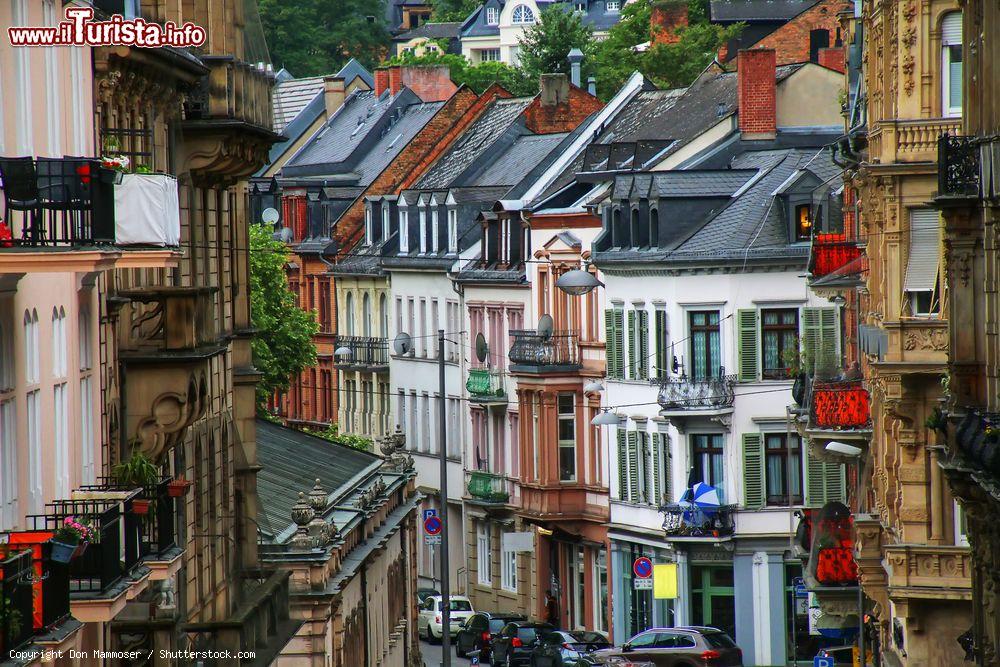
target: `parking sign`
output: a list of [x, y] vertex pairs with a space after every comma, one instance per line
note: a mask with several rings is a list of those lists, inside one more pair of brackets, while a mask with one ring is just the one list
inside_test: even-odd
[[835, 667], [835, 659], [832, 657], [822, 657], [818, 656], [814, 658], [813, 663], [813, 667]]

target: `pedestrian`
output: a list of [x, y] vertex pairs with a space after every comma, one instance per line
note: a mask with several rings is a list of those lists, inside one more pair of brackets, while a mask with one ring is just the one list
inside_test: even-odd
[[559, 606], [557, 600], [550, 590], [546, 590], [545, 597], [546, 622], [557, 628], [559, 627]]

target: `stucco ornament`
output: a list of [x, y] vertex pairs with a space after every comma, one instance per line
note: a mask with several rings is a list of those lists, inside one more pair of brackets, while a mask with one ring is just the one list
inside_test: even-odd
[[380, 441], [380, 447], [384, 460], [383, 467], [390, 471], [397, 472], [405, 472], [412, 471], [414, 466], [414, 461], [412, 456], [405, 449], [406, 441], [406, 437], [397, 424], [395, 431], [382, 437]]

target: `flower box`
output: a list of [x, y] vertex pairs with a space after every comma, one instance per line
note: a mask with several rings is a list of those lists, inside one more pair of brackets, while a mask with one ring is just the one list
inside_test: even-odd
[[143, 516], [148, 515], [150, 508], [151, 501], [137, 498], [132, 501], [132, 510], [133, 514]]
[[170, 481], [168, 484], [167, 489], [169, 497], [178, 498], [185, 495], [193, 483], [181, 477]]
[[115, 214], [115, 243], [120, 246], [136, 245], [165, 247], [180, 245], [180, 224], [178, 190], [176, 178], [165, 174], [143, 174], [127, 173], [121, 175], [121, 181], [114, 186]]

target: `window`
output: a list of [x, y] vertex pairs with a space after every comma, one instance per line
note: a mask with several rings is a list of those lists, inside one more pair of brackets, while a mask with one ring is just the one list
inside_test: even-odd
[[419, 212], [419, 250], [420, 254], [425, 254], [427, 250], [426, 208], [421, 208]]
[[788, 505], [790, 488], [792, 505], [802, 504], [802, 465], [801, 442], [797, 436], [779, 433], [777, 434], [765, 434], [765, 473], [766, 499], [768, 505]]
[[514, 8], [512, 15], [512, 24], [531, 24], [535, 22], [535, 18], [531, 9], [525, 5], [519, 5]]
[[498, 252], [498, 256], [500, 264], [508, 264], [510, 256], [510, 218], [505, 217], [500, 220], [500, 236]]
[[576, 12], [585, 14], [587, 11], [587, 4], [584, 2], [575, 2], [575, 10]]
[[512, 550], [503, 549], [501, 553], [501, 587], [505, 590], [517, 593], [517, 552]]
[[381, 232], [381, 240], [384, 241], [389, 237], [389, 227], [390, 209], [389, 204], [386, 200], [383, 204], [381, 212], [382, 227]]
[[693, 471], [694, 479], [716, 487], [721, 490], [724, 480], [723, 434], [696, 434], [692, 436], [693, 450]]
[[399, 214], [399, 249], [401, 253], [409, 253], [409, 236], [408, 215], [407, 211], [400, 209]]
[[437, 209], [436, 207], [431, 210], [431, 223], [432, 245], [432, 253], [439, 253], [439, 218]]
[[659, 378], [667, 377], [670, 367], [671, 362], [669, 352], [667, 332], [667, 312], [661, 307], [654, 311], [654, 340], [655, 360], [654, 377]]
[[798, 309], [762, 309], [761, 314], [761, 339], [762, 343], [763, 375], [764, 379], [783, 379], [788, 377], [788, 368], [792, 359], [798, 351]]
[[634, 309], [628, 312], [629, 365], [628, 372], [629, 379], [636, 379], [643, 380], [648, 378], [648, 363], [649, 359], [648, 342], [648, 312], [644, 309], [642, 304], [635, 304]]
[[494, 49], [483, 49], [479, 51], [479, 58], [480, 62], [493, 62], [500, 61], [500, 51], [499, 47]]
[[486, 8], [485, 16], [487, 25], [496, 25], [498, 22], [498, 7], [491, 6]]
[[479, 522], [477, 529], [477, 560], [478, 580], [480, 584], [491, 585], [492, 581], [491, 576], [491, 556], [492, 556], [490, 527], [487, 522]]
[[946, 15], [942, 23], [942, 63], [941, 67], [942, 75], [942, 111], [944, 116], [960, 116], [962, 111], [962, 71], [963, 63], [962, 40], [962, 15], [958, 12], [953, 12]]
[[630, 246], [637, 249], [640, 245], [639, 232], [639, 213], [638, 209], [633, 208], [630, 213]]
[[606, 11], [609, 12], [619, 12], [621, 4], [619, 0], [609, 0], [605, 3]]
[[695, 311], [689, 313], [689, 324], [691, 344], [691, 363], [693, 380], [703, 380], [711, 378], [718, 378], [721, 374], [720, 332], [719, 327], [720, 319], [718, 311]]
[[0, 529], [10, 529], [21, 519], [17, 502], [18, 478], [15, 411], [15, 398], [14, 388], [15, 382], [13, 365], [13, 330], [4, 327], [4, 320], [8, 320], [7, 313], [0, 306]]
[[918, 317], [935, 317], [938, 309], [938, 281], [940, 249], [940, 228], [938, 211], [927, 208], [910, 209], [909, 222], [910, 243], [904, 285], [906, 296], [904, 305], [909, 307], [910, 315]]
[[373, 241], [372, 209], [372, 204], [369, 202], [365, 209], [365, 245], [371, 245]]
[[380, 326], [380, 338], [388, 338], [388, 324], [389, 318], [387, 298], [384, 293], [379, 296]]
[[453, 209], [447, 211], [448, 227], [448, 252], [453, 253], [458, 253], [458, 238], [457, 215], [457, 211]]
[[345, 308], [346, 330], [346, 335], [351, 336], [355, 336], [355, 322], [353, 300], [353, 292], [347, 292], [345, 299]]
[[620, 307], [605, 309], [605, 334], [607, 369], [608, 379], [624, 379], [624, 310]]
[[795, 242], [807, 242], [811, 240], [812, 232], [812, 213], [810, 204], [801, 204], [795, 206], [794, 211], [795, 237]]
[[371, 337], [372, 333], [372, 318], [370, 297], [367, 292], [363, 295], [362, 302], [362, 318], [363, 336], [367, 337]]
[[648, 246], [651, 248], [658, 248], [658, 231], [659, 225], [658, 214], [658, 210], [654, 208], [649, 211], [649, 229]]
[[560, 393], [558, 397], [558, 436], [560, 481], [575, 481], [576, 477], [575, 400], [575, 393]]
[[65, 310], [61, 307], [52, 311], [52, 371], [54, 380], [53, 387], [52, 421], [54, 434], [54, 476], [56, 497], [68, 497], [70, 489], [69, 474], [70, 439], [68, 414], [69, 410], [66, 379], [68, 350], [67, 346]]

